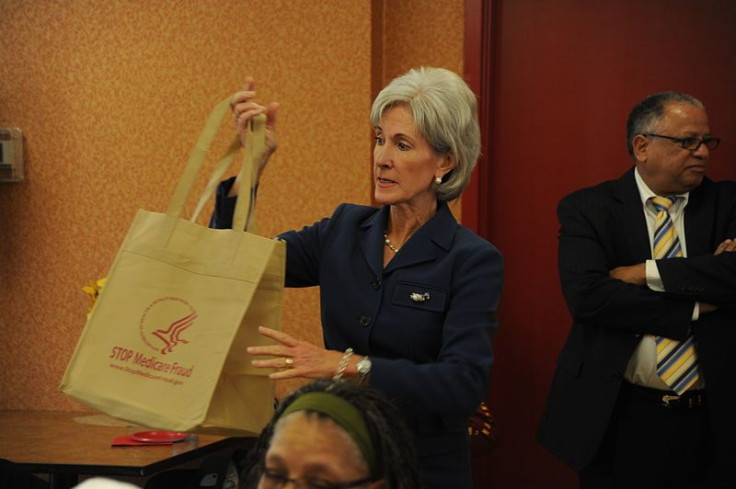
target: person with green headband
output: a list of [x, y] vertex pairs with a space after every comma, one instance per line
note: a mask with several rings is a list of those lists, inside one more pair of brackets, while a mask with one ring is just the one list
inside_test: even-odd
[[419, 489], [420, 485], [416, 454], [408, 431], [397, 409], [377, 391], [345, 381], [332, 381], [323, 379], [308, 384], [282, 400], [271, 421], [262, 432], [256, 445], [243, 465], [245, 469], [240, 478], [244, 489], [280, 489], [288, 486], [300, 489], [343, 489], [354, 488], [377, 489]]

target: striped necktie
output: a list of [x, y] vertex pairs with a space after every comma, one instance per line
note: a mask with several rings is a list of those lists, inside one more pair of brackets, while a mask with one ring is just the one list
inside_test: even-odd
[[[668, 386], [679, 395], [684, 392], [699, 380], [699, 369], [694, 341], [692, 335], [684, 341], [679, 341], [660, 336], [655, 336], [657, 365], [657, 373]], [[649, 199], [657, 212], [655, 223], [654, 245], [652, 254], [654, 259], [663, 259], [683, 256], [682, 248], [668, 209], [673, 205], [677, 198], [676, 196], [666, 197], [657, 196]]]

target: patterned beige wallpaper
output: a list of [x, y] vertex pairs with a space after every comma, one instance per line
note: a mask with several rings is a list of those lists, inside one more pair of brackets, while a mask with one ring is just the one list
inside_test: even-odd
[[443, 67], [461, 73], [463, 68], [463, 34], [464, 10], [462, 1], [405, 0], [396, 2], [386, 1], [384, 40], [384, 74], [386, 81], [403, 73], [409, 68], [416, 66], [432, 66]]
[[[26, 181], [0, 184], [0, 331], [5, 351], [0, 357], [0, 409], [80, 409], [56, 389], [84, 324], [88, 300], [80, 288], [90, 280], [104, 275], [137, 209], [164, 210], [183, 165], [212, 105], [240, 88], [247, 74], [256, 77], [260, 100], [281, 102], [278, 124], [280, 147], [263, 179], [259, 200], [259, 232], [268, 235], [314, 221], [330, 213], [339, 202], [370, 203], [370, 169], [371, 141], [368, 117], [371, 100], [371, 74], [378, 68], [390, 77], [420, 63], [461, 70], [462, 62], [462, 0], [439, 2], [427, 0], [330, 0], [322, 2], [303, 0], [161, 0], [154, 2], [131, 0], [29, 0], [4, 3], [0, 24], [0, 80], [0, 125], [18, 126], [24, 130]], [[317, 291], [289, 290], [284, 315], [285, 331], [320, 342]], [[384, 67], [371, 58], [372, 8], [384, 1]], [[222, 149], [232, 130], [228, 126], [216, 146]]]

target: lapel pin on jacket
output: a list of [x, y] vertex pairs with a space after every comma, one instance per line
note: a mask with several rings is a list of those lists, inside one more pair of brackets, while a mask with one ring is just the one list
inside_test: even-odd
[[430, 300], [430, 295], [428, 292], [422, 293], [414, 292], [410, 294], [410, 298], [413, 302], [420, 303]]

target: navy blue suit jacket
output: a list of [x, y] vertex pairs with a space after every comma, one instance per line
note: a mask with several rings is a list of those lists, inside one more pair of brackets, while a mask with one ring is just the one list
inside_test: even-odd
[[[560, 355], [539, 436], [540, 443], [577, 470], [585, 467], [595, 454], [608, 424], [628, 362], [643, 333], [684, 340], [692, 329], [706, 386], [716, 450], [723, 462], [736, 460], [736, 425], [732, 416], [736, 398], [736, 364], [731, 360], [736, 342], [736, 253], [713, 254], [717, 246], [726, 238], [736, 238], [736, 182], [713, 182], [707, 179], [691, 193], [685, 211], [685, 231], [688, 258], [656, 260], [666, 292], [661, 293], [613, 279], [608, 274], [615, 267], [639, 264], [651, 258], [651, 248], [645, 219], [632, 167], [622, 178], [578, 191], [562, 199], [557, 210], [561, 225], [559, 243], [559, 270], [564, 294], [573, 319], [572, 329]], [[695, 301], [718, 305], [720, 309], [691, 322]]]
[[[396, 401], [406, 415], [420, 457], [468, 451], [467, 417], [486, 395], [489, 370], [492, 362], [491, 336], [497, 325], [496, 312], [501, 294], [503, 262], [499, 251], [489, 243], [457, 223], [446, 204], [439, 201], [437, 213], [413, 234], [387, 266], [383, 268], [384, 237], [389, 209], [345, 204], [339, 206], [331, 216], [301, 230], [280, 235], [287, 243], [286, 285], [294, 287], [320, 286], [324, 343], [328, 349], [342, 351], [349, 347], [372, 359], [371, 385]], [[234, 199], [224, 199], [228, 186], [226, 182], [219, 190], [214, 225], [228, 228]], [[442, 481], [427, 481], [436, 487], [464, 487], [461, 481], [470, 474], [455, 474]], [[427, 298], [419, 303], [411, 299], [414, 292]]]

